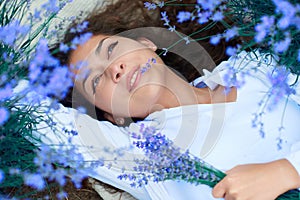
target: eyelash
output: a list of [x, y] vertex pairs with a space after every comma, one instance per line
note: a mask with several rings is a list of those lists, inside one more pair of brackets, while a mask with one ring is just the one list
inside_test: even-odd
[[115, 42], [109, 45], [107, 49], [108, 59], [109, 59], [112, 52], [115, 47], [118, 43], [118, 41]]
[[96, 88], [100, 80], [101, 76], [102, 75], [98, 75], [94, 77], [92, 81], [92, 86], [93, 94], [97, 93], [96, 92]]
[[[101, 76], [102, 75], [97, 75], [97, 77], [96, 75], [92, 81], [92, 86], [93, 94], [97, 93], [96, 92], [96, 88], [100, 80]], [[115, 42], [109, 45], [107, 49], [108, 59], [109, 59], [112, 52], [115, 47], [118, 43], [118, 41]]]

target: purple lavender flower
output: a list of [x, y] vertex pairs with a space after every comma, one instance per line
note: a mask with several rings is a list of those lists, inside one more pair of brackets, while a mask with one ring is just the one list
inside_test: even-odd
[[83, 21], [83, 22], [77, 25], [76, 27], [72, 28], [71, 28], [70, 32], [73, 33], [80, 33], [84, 31], [88, 26], [89, 23], [87, 21]]
[[[240, 71], [233, 66], [229, 64], [228, 63], [226, 73], [223, 78], [224, 81], [226, 86], [225, 92], [226, 94], [230, 91], [230, 87], [233, 86], [238, 87], [236, 88], [241, 88], [245, 83], [245, 79], [246, 75], [250, 72], [246, 71]], [[238, 74], [239, 76], [236, 75]]]
[[166, 11], [162, 12], [161, 13], [161, 20], [163, 20], [165, 22], [164, 25], [168, 26], [170, 21], [168, 18], [168, 16], [166, 12]]
[[228, 46], [226, 49], [226, 53], [228, 56], [232, 56], [236, 54], [237, 52], [237, 48], [236, 47]]
[[11, 97], [13, 92], [12, 88], [10, 84], [7, 84], [4, 88], [0, 89], [0, 101], [3, 101], [10, 98]]
[[78, 45], [80, 45], [84, 43], [92, 37], [92, 33], [85, 33], [79, 36], [80, 37], [75, 37], [71, 42], [71, 49], [75, 50], [76, 49]]
[[168, 30], [170, 30], [172, 32], [176, 31], [176, 26], [174, 24], [173, 26], [169, 26]]
[[238, 28], [235, 26], [227, 30], [226, 31], [223, 36], [224, 36], [226, 42], [238, 35]]
[[213, 36], [210, 38], [210, 43], [214, 45], [216, 45], [220, 42], [221, 36], [222, 35], [218, 34]]
[[223, 20], [224, 17], [222, 12], [220, 11], [218, 11], [214, 13], [212, 17], [212, 20], [215, 21], [219, 21]]
[[42, 175], [37, 173], [33, 174], [35, 173], [25, 173], [23, 177], [24, 181], [24, 184], [32, 187], [38, 190], [40, 190], [44, 189], [45, 185], [45, 181]]
[[62, 67], [60, 68], [56, 67], [53, 71], [47, 86], [47, 95], [52, 95], [52, 94], [59, 97], [65, 97], [68, 88], [70, 88], [73, 84], [72, 80], [71, 79], [69, 69], [66, 67]]
[[158, 3], [157, 1], [157, 6], [159, 6], [161, 8], [165, 6], [165, 2], [163, 1], [159, 1]]
[[10, 114], [9, 113], [6, 108], [2, 107], [0, 107], [0, 125], [3, 125], [8, 119]]
[[55, 195], [57, 196], [56, 197], [59, 199], [66, 199], [67, 195], [68, 196], [66, 192], [65, 191], [61, 191]]
[[43, 9], [46, 10], [47, 13], [57, 13], [60, 9], [58, 5], [57, 0], [48, 0], [48, 2], [44, 3], [42, 6]]
[[204, 11], [206, 12], [199, 12], [197, 16], [198, 18], [197, 22], [200, 24], [203, 24], [209, 21], [209, 19], [212, 14], [212, 12], [208, 11]]
[[[63, 98], [66, 94], [69, 88], [73, 83], [71, 79], [72, 78], [72, 74], [69, 69], [65, 66], [61, 66], [58, 60], [51, 55], [48, 47], [48, 43], [46, 39], [41, 39], [38, 43], [37, 47], [32, 59], [29, 64], [29, 73], [28, 75], [32, 90], [39, 94], [41, 99], [45, 97], [52, 97]], [[34, 100], [37, 102], [40, 100], [36, 99]]]
[[291, 23], [293, 18], [294, 18], [297, 11], [295, 6], [290, 3], [290, 2], [283, 0], [273, 0], [273, 4], [274, 3], [276, 7], [276, 11], [278, 14], [282, 14], [282, 16], [278, 23], [278, 27], [282, 29], [284, 29], [288, 27]]
[[149, 10], [155, 10], [157, 7], [158, 6], [154, 3], [146, 2], [144, 2], [144, 7], [148, 9]]
[[286, 51], [288, 49], [291, 42], [291, 38], [289, 36], [285, 36], [287, 37], [283, 40], [275, 43], [274, 46], [274, 51], [277, 53], [282, 53]]
[[152, 67], [151, 63], [156, 63], [156, 59], [154, 58], [150, 58], [152, 59], [148, 59], [148, 60], [144, 67], [140, 68], [142, 69], [140, 70], [142, 75], [146, 72]]
[[8, 24], [0, 27], [0, 41], [7, 45], [14, 46], [16, 40], [27, 34], [29, 30], [29, 26], [23, 25], [22, 26], [19, 20], [14, 20]]
[[185, 11], [179, 11], [179, 13], [177, 15], [177, 21], [180, 23], [182, 23], [191, 19], [192, 16], [191, 12]]
[[272, 110], [277, 104], [284, 96], [288, 96], [295, 93], [296, 92], [294, 88], [290, 87], [290, 86], [287, 81], [288, 81], [288, 79], [289, 71], [283, 67], [276, 67], [273, 72], [268, 74], [268, 78], [272, 86], [268, 94], [271, 99], [269, 104], [268, 107], [269, 110]]
[[133, 143], [137, 148], [142, 149], [147, 159], [135, 159], [136, 165], [133, 169], [136, 173], [122, 174], [118, 176], [119, 179], [132, 181], [131, 187], [139, 187], [144, 185], [151, 181], [156, 182], [168, 180], [182, 180], [196, 184], [205, 184], [212, 187], [221, 179], [225, 176], [222, 172], [214, 168], [198, 158], [191, 155], [188, 151], [184, 152], [181, 152], [180, 148], [176, 147], [170, 139], [156, 131], [155, 127], [145, 127], [144, 124], [141, 124], [139, 133], [131, 133], [131, 137], [135, 138], [139, 135], [138, 139]]
[[5, 176], [3, 171], [0, 169], [0, 183], [4, 180]]
[[213, 11], [222, 3], [222, 0], [197, 0], [197, 4], [202, 7], [202, 8], [206, 10]]
[[[83, 179], [87, 177], [87, 175], [93, 173], [93, 167], [98, 166], [102, 166], [103, 162], [96, 161], [90, 163], [90, 166], [87, 165], [82, 155], [78, 150], [78, 147], [72, 144], [71, 137], [69, 143], [60, 144], [53, 149], [46, 145], [42, 145], [39, 151], [37, 151], [37, 155], [34, 160], [34, 162], [37, 168], [37, 171], [42, 177], [47, 178], [51, 181], [56, 181], [60, 186], [64, 186], [66, 182], [66, 177], [70, 177], [75, 186], [79, 188]], [[55, 169], [52, 164], [55, 163], [57, 167]]]
[[62, 52], [67, 53], [65, 52], [69, 51], [70, 47], [69, 49], [69, 46], [63, 43], [60, 43], [59, 50]]
[[268, 34], [271, 32], [272, 32], [272, 27], [274, 26], [275, 20], [274, 16], [263, 16], [261, 19], [261, 23], [257, 24], [255, 27], [256, 34], [255, 37], [256, 42], [262, 42], [267, 35]]

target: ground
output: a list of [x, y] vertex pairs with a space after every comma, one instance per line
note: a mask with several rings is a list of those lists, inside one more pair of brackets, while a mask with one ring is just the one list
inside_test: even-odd
[[[63, 188], [65, 192], [67, 192], [68, 196], [63, 199], [66, 200], [103, 200], [99, 195], [92, 187], [91, 183], [86, 179], [82, 182], [82, 187], [78, 189], [69, 181], [67, 183], [65, 187]], [[46, 196], [48, 196], [50, 200], [54, 200], [59, 199], [55, 196], [59, 191], [58, 187], [51, 186], [51, 183], [49, 183], [49, 187], [45, 190], [38, 192], [35, 190], [29, 187], [22, 187], [22, 189], [16, 188], [10, 188], [8, 192], [9, 196], [10, 197], [15, 196], [19, 196], [21, 200], [22, 199], [37, 199], [35, 200], [42, 199], [47, 199]]]

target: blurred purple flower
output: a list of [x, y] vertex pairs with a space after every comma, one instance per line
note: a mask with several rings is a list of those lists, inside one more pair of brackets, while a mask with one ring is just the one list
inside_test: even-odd
[[274, 51], [277, 53], [282, 53], [286, 51], [288, 49], [291, 42], [291, 38], [289, 36], [285, 36], [287, 37], [283, 40], [275, 43], [274, 46]]
[[212, 20], [215, 21], [221, 21], [224, 17], [222, 12], [220, 11], [218, 11], [214, 13], [212, 17]]
[[58, 5], [57, 0], [49, 0], [40, 7], [42, 8], [48, 13], [57, 13], [60, 9], [60, 7]]
[[267, 35], [268, 34], [271, 32], [272, 32], [272, 28], [274, 25], [275, 20], [274, 16], [263, 16], [261, 19], [261, 23], [258, 23], [255, 27], [256, 34], [255, 37], [256, 42], [262, 42]]
[[30, 173], [26, 173], [23, 175], [24, 183], [25, 185], [30, 186], [38, 190], [40, 190], [44, 189], [45, 185], [45, 181], [42, 175], [37, 173], [34, 174]]
[[186, 11], [179, 11], [179, 13], [177, 15], [177, 22], [182, 23], [191, 19], [192, 14], [190, 12]]
[[161, 8], [165, 6], [165, 2], [163, 1], [158, 1], [157, 3], [157, 7], [158, 6]]
[[199, 12], [197, 16], [198, 18], [197, 22], [200, 24], [203, 24], [209, 21], [209, 19], [212, 14], [210, 11], [206, 11], [204, 12]]
[[53, 70], [52, 75], [47, 85], [47, 95], [54, 95], [59, 97], [64, 98], [69, 88], [73, 86], [73, 82], [71, 78], [69, 69], [66, 67], [57, 67]]
[[288, 79], [289, 71], [284, 67], [277, 67], [275, 68], [274, 68], [273, 72], [268, 74], [268, 78], [272, 86], [268, 94], [269, 95], [271, 99], [269, 104], [268, 107], [269, 110], [272, 110], [277, 104], [284, 96], [288, 96], [295, 93], [296, 92], [294, 88], [290, 87], [290, 86], [288, 83]]
[[284, 17], [289, 17], [289, 18], [293, 17], [296, 13], [296, 6], [295, 6], [289, 2], [284, 0], [273, 0], [274, 5], [275, 3], [276, 8], [276, 12], [279, 13], [283, 14]]
[[75, 27], [70, 29], [70, 32], [73, 33], [80, 33], [84, 31], [88, 26], [89, 22], [85, 21], [83, 21], [83, 22], [79, 24]]
[[80, 37], [75, 37], [71, 42], [71, 49], [75, 49], [74, 50], [78, 47], [77, 46], [82, 44], [89, 40], [92, 36], [92, 33], [88, 33], [90, 32], [86, 33], [85, 33], [79, 36]]
[[65, 53], [69, 51], [70, 47], [69, 49], [69, 46], [63, 43], [60, 43], [59, 49], [60, 51]]
[[226, 30], [226, 31], [223, 35], [225, 39], [226, 42], [238, 35], [238, 28], [235, 26], [231, 28]]
[[220, 42], [221, 36], [222, 35], [218, 34], [213, 36], [210, 38], [210, 43], [214, 45], [216, 45]]
[[60, 185], [60, 186], [64, 186], [66, 183], [66, 177], [68, 174], [67, 175], [67, 170], [60, 168], [53, 170], [49, 177], [50, 180], [54, 181]]
[[297, 59], [299, 63], [300, 61], [300, 49], [298, 49], [298, 54]]
[[236, 47], [228, 46], [226, 49], [226, 53], [228, 56], [232, 56], [236, 54], [237, 52], [237, 48]]
[[197, 0], [197, 4], [205, 10], [213, 11], [224, 1], [220, 0]]
[[[90, 162], [90, 166], [87, 166], [82, 154], [78, 152], [78, 147], [72, 143], [71, 138], [77, 136], [67, 136], [70, 138], [69, 142], [62, 144], [58, 144], [55, 148], [51, 148], [46, 145], [41, 145], [40, 150], [37, 151], [37, 155], [34, 160], [34, 162], [37, 168], [37, 171], [42, 177], [47, 178], [51, 181], [57, 182], [60, 186], [64, 186], [66, 182], [66, 177], [69, 177], [78, 189], [79, 188], [83, 179], [87, 177], [88, 175], [93, 173], [93, 166], [98, 166], [99, 167], [101, 163], [97, 161]], [[54, 168], [52, 163], [56, 163], [58, 167]]]
[[5, 176], [3, 171], [0, 169], [0, 183], [4, 180]]
[[10, 84], [6, 84], [6, 86], [4, 88], [0, 88], [0, 102], [10, 98], [12, 96], [13, 92], [12, 88]]
[[0, 26], [0, 41], [4, 41], [2, 42], [7, 45], [14, 46], [15, 42], [18, 38], [20, 38], [25, 35], [29, 32], [29, 26], [23, 25], [22, 26], [19, 20], [15, 20], [4, 26]]
[[67, 199], [68, 196], [66, 192], [65, 191], [61, 191], [57, 193], [56, 196], [58, 199]]
[[[33, 90], [41, 96], [41, 98], [45, 97], [49, 97], [64, 98], [68, 90], [73, 84], [72, 79], [72, 74], [69, 69], [65, 66], [60, 66], [60, 62], [49, 53], [48, 43], [46, 39], [41, 39], [38, 44], [36, 48], [35, 55], [34, 53], [33, 58], [30, 62], [29, 67], [29, 73], [28, 75], [30, 79], [31, 85], [31, 89]], [[38, 102], [38, 99], [35, 100]]]
[[3, 125], [8, 119], [10, 115], [10, 114], [6, 108], [4, 107], [0, 107], [0, 125]]
[[223, 78], [226, 87], [225, 92], [226, 93], [228, 93], [230, 91], [230, 87], [233, 86], [238, 87], [236, 88], [241, 88], [245, 83], [245, 79], [246, 75], [250, 72], [246, 71], [240, 71], [237, 69], [232, 65], [228, 63], [227, 66], [226, 73]]

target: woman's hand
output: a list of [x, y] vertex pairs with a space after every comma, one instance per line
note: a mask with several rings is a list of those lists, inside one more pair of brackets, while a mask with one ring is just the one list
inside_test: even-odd
[[219, 198], [225, 198], [225, 200], [273, 200], [281, 194], [291, 189], [294, 189], [300, 187], [300, 177], [296, 169], [292, 166], [290, 162], [285, 159], [281, 159], [273, 162], [261, 164], [251, 164], [241, 165], [237, 166], [230, 170], [226, 172], [226, 177], [214, 187], [212, 192], [214, 197]]

